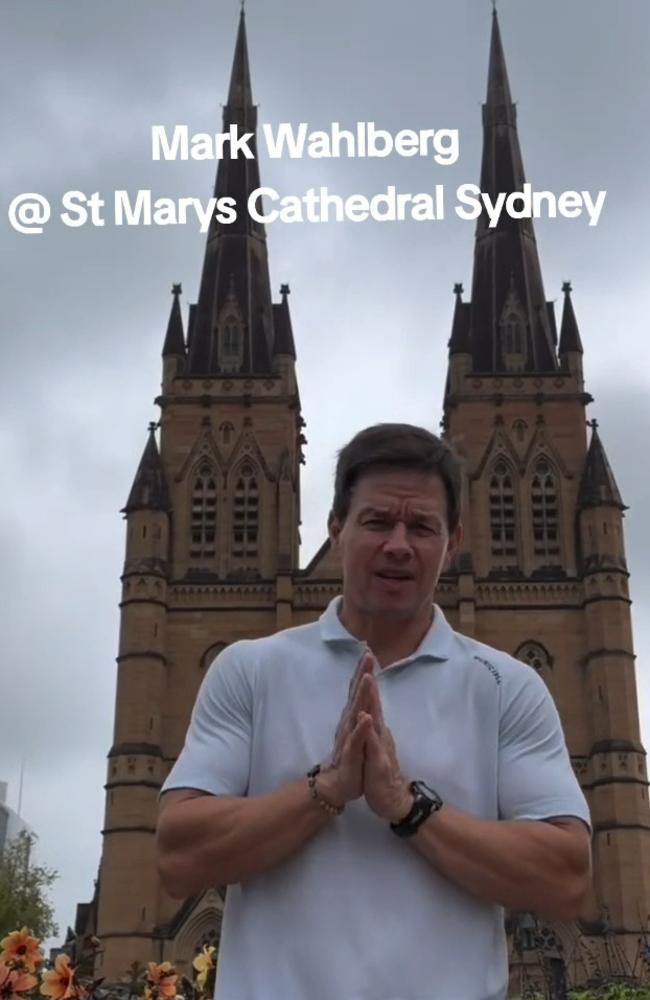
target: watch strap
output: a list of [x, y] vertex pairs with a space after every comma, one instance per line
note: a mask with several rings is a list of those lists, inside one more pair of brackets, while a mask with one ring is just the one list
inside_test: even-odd
[[439, 810], [443, 804], [439, 795], [432, 789], [418, 781], [412, 781], [408, 786], [414, 797], [413, 804], [408, 814], [400, 822], [390, 824], [391, 829], [398, 837], [407, 838], [414, 835], [422, 824], [435, 812]]

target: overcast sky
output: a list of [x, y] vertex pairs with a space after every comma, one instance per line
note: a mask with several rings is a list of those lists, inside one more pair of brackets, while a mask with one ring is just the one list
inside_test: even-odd
[[[240, 7], [236, 0], [116, 0], [111, 5], [89, 0], [4, 0], [1, 60], [3, 158], [1, 165], [2, 365], [0, 372], [0, 516], [3, 697], [0, 703], [0, 778], [10, 781], [9, 803], [16, 806], [21, 756], [26, 757], [23, 814], [40, 836], [40, 856], [61, 874], [53, 894], [61, 930], [73, 922], [75, 902], [90, 898], [101, 849], [106, 754], [112, 742], [120, 576], [124, 547], [123, 507], [141, 453], [160, 381], [160, 356], [173, 282], [182, 281], [184, 310], [197, 294], [204, 239], [195, 223], [169, 228], [67, 228], [54, 216], [42, 236], [16, 234], [7, 223], [7, 205], [20, 192], [40, 192], [55, 204], [71, 188], [110, 197], [115, 189], [152, 189], [156, 196], [211, 195], [215, 163], [150, 161], [151, 125], [187, 124], [191, 131], [219, 131]], [[645, 447], [650, 435], [648, 195], [650, 84], [647, 68], [650, 16], [648, 0], [501, 0], [499, 10], [528, 181], [540, 189], [608, 191], [600, 223], [590, 228], [585, 218], [536, 223], [547, 298], [561, 300], [561, 281], [572, 279], [592, 407], [628, 510], [626, 521], [644, 743], [650, 745], [650, 574], [646, 560], [650, 493]], [[268, 226], [272, 287], [289, 281], [301, 394], [309, 444], [303, 482], [303, 564], [323, 542], [335, 452], [358, 428], [378, 420], [407, 420], [438, 428], [455, 281], [471, 286], [473, 225], [449, 215], [436, 223]], [[404, 192], [429, 191], [444, 182], [451, 210], [457, 184], [478, 181], [490, 24], [488, 0], [356, 0], [314, 5], [298, 0], [248, 0], [247, 18], [254, 91], [262, 122], [308, 122], [315, 128], [372, 120], [387, 128], [459, 128], [460, 158], [454, 167], [439, 167], [430, 159], [344, 160], [261, 160], [262, 181], [287, 195], [325, 184], [334, 192], [375, 194], [393, 183]]]

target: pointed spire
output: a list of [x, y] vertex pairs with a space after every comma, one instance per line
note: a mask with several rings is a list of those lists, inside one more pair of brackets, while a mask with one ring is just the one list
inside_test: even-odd
[[[525, 371], [554, 372], [558, 366], [532, 221], [528, 219], [514, 219], [503, 210], [496, 226], [491, 227], [485, 210], [477, 221], [471, 308], [470, 331], [474, 371], [486, 373], [507, 371], [506, 343], [517, 343], [517, 365]], [[495, 202], [499, 194], [521, 191], [525, 182], [525, 177], [516, 124], [516, 109], [512, 100], [497, 12], [493, 9], [486, 103], [482, 106], [484, 135], [480, 188]]]
[[280, 289], [281, 303], [273, 305], [274, 315], [275, 338], [274, 349], [274, 355], [289, 355], [296, 359], [296, 352], [288, 300], [290, 289], [289, 284], [282, 284]]
[[244, 7], [242, 4], [232, 68], [228, 98], [228, 107], [233, 108], [239, 108], [245, 111], [253, 106], [252, 89], [247, 44]]
[[515, 125], [516, 113], [512, 100], [506, 64], [496, 8], [494, 4], [492, 16], [492, 28], [486, 101], [486, 106], [488, 113], [494, 116], [494, 121], [503, 121]]
[[453, 291], [456, 298], [451, 336], [448, 345], [450, 355], [460, 353], [471, 353], [471, 347], [469, 337], [469, 333], [470, 305], [462, 302], [463, 285], [459, 283], [455, 283]]
[[137, 510], [157, 510], [167, 512], [170, 508], [168, 492], [165, 476], [155, 437], [156, 423], [149, 423], [149, 436], [142, 455], [127, 502], [122, 512], [127, 514]]
[[560, 336], [559, 351], [560, 356], [570, 353], [576, 353], [583, 354], [583, 349], [571, 297], [572, 286], [569, 281], [563, 283], [562, 288], [565, 297], [564, 302]]
[[179, 298], [182, 292], [181, 284], [174, 284], [172, 287], [173, 300], [162, 353], [162, 357], [185, 357], [185, 344], [182, 317]]
[[592, 433], [579, 490], [578, 497], [578, 509], [606, 506], [615, 507], [622, 511], [627, 509], [622, 499], [597, 429], [598, 423], [594, 420], [588, 423], [592, 429]]
[[225, 156], [219, 161], [214, 192], [216, 198], [233, 198], [236, 214], [234, 222], [220, 224], [214, 216], [209, 228], [198, 300], [193, 320], [188, 369], [190, 377], [220, 373], [219, 338], [221, 325], [229, 319], [229, 306], [236, 302], [236, 316], [243, 340], [241, 375], [270, 372], [273, 341], [273, 314], [265, 230], [263, 224], [253, 220], [248, 210], [248, 198], [260, 185], [256, 135], [257, 111], [253, 101], [244, 12], [242, 8], [234, 54], [227, 103], [223, 110], [223, 131], [240, 136], [252, 134], [247, 146], [253, 155], [250, 159], [242, 148], [233, 159], [227, 146]]

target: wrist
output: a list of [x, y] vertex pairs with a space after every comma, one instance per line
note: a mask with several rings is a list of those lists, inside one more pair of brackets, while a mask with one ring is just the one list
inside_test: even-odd
[[338, 809], [342, 809], [347, 804], [347, 800], [340, 790], [336, 768], [332, 765], [323, 765], [317, 775], [315, 781], [315, 786], [319, 796]]
[[393, 824], [400, 823], [408, 815], [412, 808], [414, 800], [413, 793], [408, 782], [405, 779], [399, 793], [395, 798], [395, 802], [391, 804], [385, 818], [388, 822]]
[[308, 786], [311, 797], [321, 810], [331, 815], [340, 815], [343, 811], [346, 801], [342, 797], [333, 783], [333, 779], [327, 775], [332, 773], [332, 768], [322, 768], [318, 764], [307, 773]]

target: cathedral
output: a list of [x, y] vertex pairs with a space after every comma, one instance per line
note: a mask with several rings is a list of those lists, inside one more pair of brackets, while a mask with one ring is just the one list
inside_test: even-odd
[[[340, 568], [326, 541], [306, 566], [299, 566], [300, 476], [305, 440], [296, 368], [300, 337], [292, 328], [287, 285], [273, 302], [265, 229], [246, 212], [247, 193], [260, 186], [258, 160], [242, 158], [220, 160], [213, 194], [235, 198], [238, 218], [228, 226], [213, 218], [208, 232], [198, 300], [184, 321], [176, 284], [163, 346], [159, 425], [152, 425], [124, 510], [126, 529], [114, 735], [108, 758], [102, 856], [94, 901], [77, 914], [102, 940], [98, 975], [116, 979], [135, 961], [171, 960], [182, 974], [191, 974], [191, 960], [203, 943], [218, 943], [224, 890], [217, 886], [181, 903], [168, 897], [157, 878], [154, 847], [158, 792], [180, 750], [199, 685], [215, 655], [227, 644], [315, 620], [340, 589]], [[444, 434], [463, 458], [465, 541], [453, 567], [440, 581], [437, 600], [454, 628], [512, 653], [544, 678], [560, 711], [573, 766], [590, 804], [593, 823], [594, 886], [575, 925], [547, 927], [533, 915], [509, 915], [512, 965], [539, 948], [582, 982], [589, 977], [588, 961], [615, 947], [622, 968], [632, 964], [645, 937], [650, 909], [650, 817], [645, 757], [640, 737], [621, 497], [594, 419], [587, 420], [582, 341], [567, 281], [559, 326], [545, 294], [533, 223], [503, 214], [495, 229], [481, 216], [476, 227], [471, 295], [456, 284], [442, 419]], [[483, 122], [481, 190], [492, 195], [520, 190], [526, 180], [497, 16], [494, 11]], [[243, 10], [236, 45], [222, 128], [257, 133]]]

